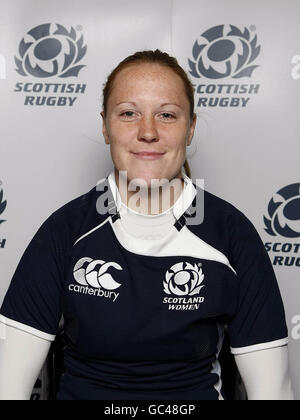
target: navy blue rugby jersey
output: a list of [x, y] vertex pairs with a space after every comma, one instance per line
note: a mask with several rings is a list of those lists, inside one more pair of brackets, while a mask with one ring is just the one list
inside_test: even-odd
[[[120, 206], [111, 173], [88, 192], [55, 211], [41, 226], [27, 247], [16, 269], [0, 311], [0, 321], [48, 340], [54, 340], [62, 315], [67, 345], [64, 352], [65, 373], [62, 377], [57, 399], [86, 399], [211, 400], [224, 399], [218, 358], [226, 327], [232, 354], [238, 354], [285, 345], [288, 340], [284, 309], [279, 289], [269, 257], [259, 236], [252, 223], [234, 206], [210, 193], [202, 190], [185, 175], [185, 188], [172, 208], [174, 222], [162, 237], [151, 241], [131, 236], [122, 228]], [[196, 200], [202, 200], [205, 215], [202, 223], [190, 223], [199, 210]], [[101, 204], [106, 204], [106, 212], [99, 211]]]

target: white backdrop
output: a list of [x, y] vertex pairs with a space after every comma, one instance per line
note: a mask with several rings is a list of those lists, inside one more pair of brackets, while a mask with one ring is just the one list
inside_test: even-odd
[[101, 135], [101, 89], [107, 75], [121, 59], [138, 50], [159, 48], [176, 56], [181, 64], [190, 74], [191, 79], [200, 93], [195, 94], [198, 125], [192, 144], [187, 150], [193, 178], [204, 178], [206, 189], [237, 206], [254, 223], [269, 251], [284, 300], [290, 337], [290, 366], [296, 397], [300, 400], [300, 365], [298, 358], [300, 347], [300, 277], [300, 172], [299, 167], [300, 49], [299, 0], [270, 0], [246, 2], [235, 0], [163, 0], [85, 0], [44, 0], [3, 0], [0, 7], [0, 304], [17, 264], [26, 246], [39, 226], [55, 209], [87, 191], [112, 168], [109, 150]]

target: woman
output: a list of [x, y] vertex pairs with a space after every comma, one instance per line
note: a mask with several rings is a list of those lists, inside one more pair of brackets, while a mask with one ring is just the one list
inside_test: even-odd
[[[103, 135], [111, 150], [114, 170], [92, 190], [53, 213], [43, 224], [27, 248], [14, 275], [0, 312], [3, 331], [0, 352], [0, 398], [28, 398], [55, 334], [62, 313], [67, 346], [64, 357], [65, 369], [57, 399], [178, 399], [211, 400], [224, 399], [218, 357], [222, 344], [224, 329], [228, 330], [230, 345], [250, 399], [293, 399], [288, 375], [287, 330], [281, 297], [270, 261], [256, 230], [246, 217], [230, 204], [201, 189], [191, 182], [188, 164], [185, 159], [186, 147], [191, 143], [196, 123], [193, 98], [193, 88], [187, 76], [174, 58], [157, 50], [140, 52], [124, 59], [109, 76], [103, 92]], [[162, 180], [162, 189], [152, 180]], [[18, 357], [18, 348], [22, 348], [22, 358]], [[176, 186], [170, 190], [168, 181]], [[140, 187], [137, 193], [131, 185]]]

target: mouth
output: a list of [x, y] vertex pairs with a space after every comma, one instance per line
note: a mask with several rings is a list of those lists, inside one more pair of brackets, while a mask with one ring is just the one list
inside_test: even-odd
[[161, 158], [165, 153], [151, 152], [142, 152], [134, 153], [136, 152], [131, 152], [136, 158], [140, 159], [149, 160], [153, 160]]

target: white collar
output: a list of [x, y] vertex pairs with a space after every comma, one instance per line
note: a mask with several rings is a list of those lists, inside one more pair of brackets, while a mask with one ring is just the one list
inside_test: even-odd
[[[193, 184], [192, 180], [187, 176], [182, 169], [182, 175], [185, 185], [183, 190], [181, 194], [173, 206], [172, 205], [172, 210], [174, 217], [178, 220], [181, 216], [189, 207], [192, 203], [194, 198], [197, 193], [197, 191]], [[109, 184], [118, 212], [120, 211], [122, 205], [123, 205], [121, 198], [115, 178], [114, 170], [113, 169], [107, 177]], [[164, 212], [165, 214], [168, 210]]]

